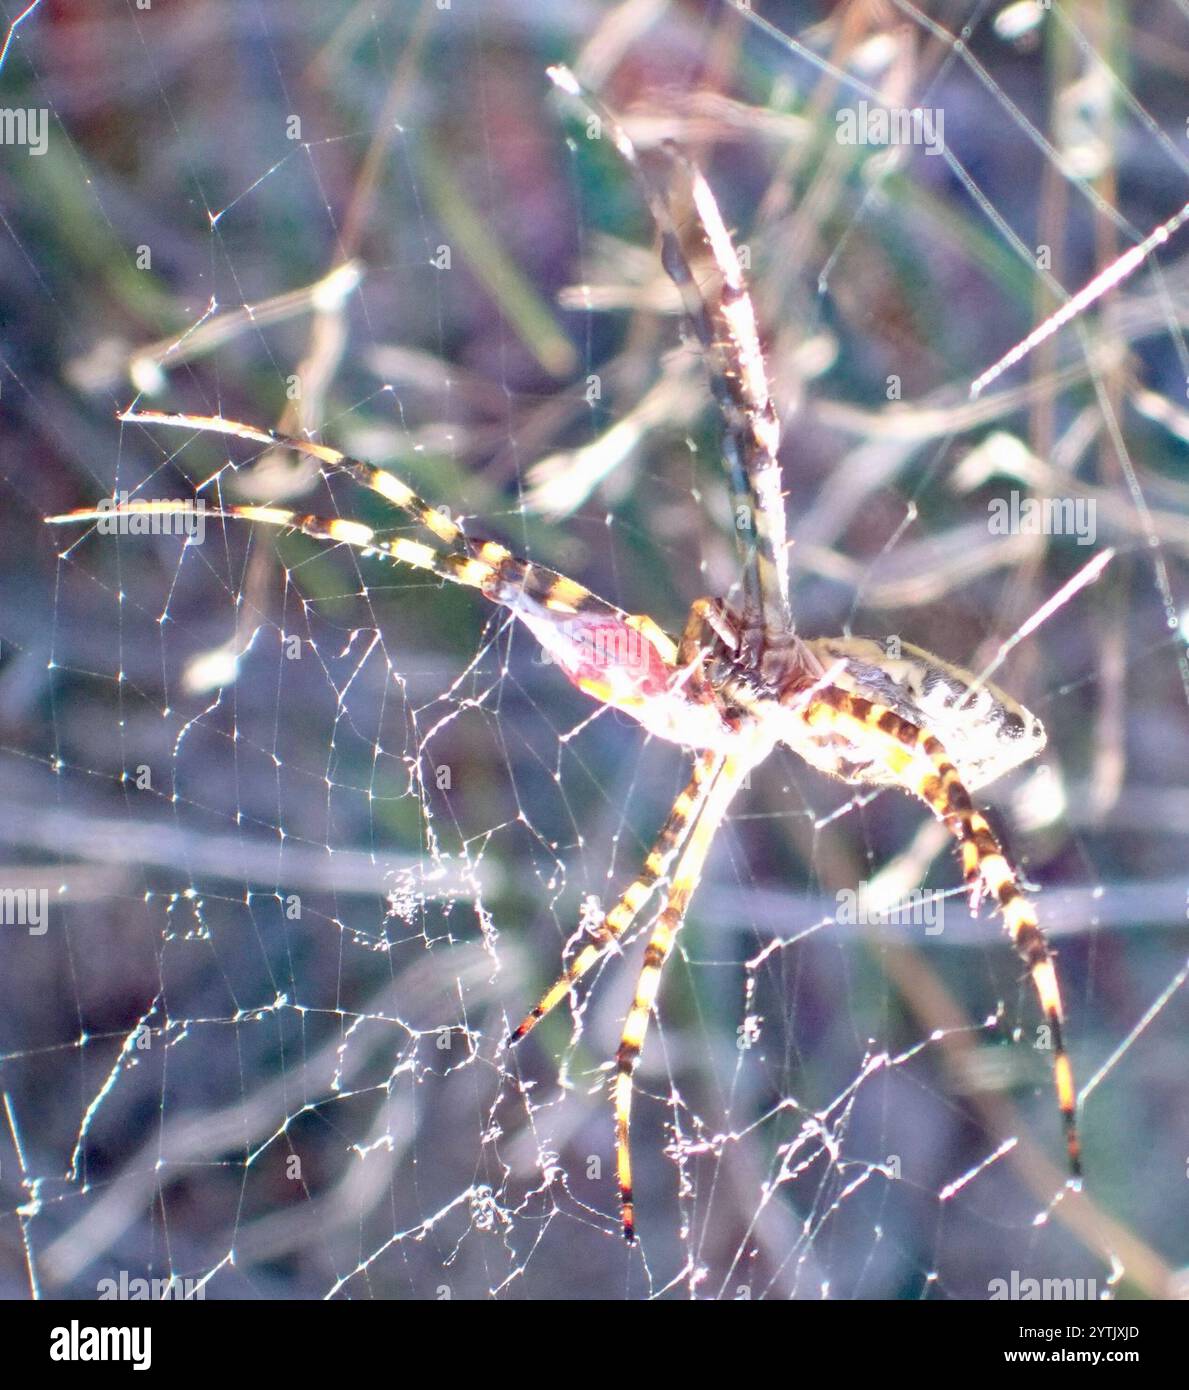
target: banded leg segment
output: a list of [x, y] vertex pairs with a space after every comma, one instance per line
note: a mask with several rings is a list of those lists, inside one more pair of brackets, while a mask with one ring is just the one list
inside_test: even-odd
[[407, 514], [441, 541], [461, 549], [471, 549], [472, 544], [461, 527], [448, 516], [420, 497], [396, 475], [317, 442], [230, 420], [223, 417], [131, 410], [119, 414], [122, 422], [185, 429], [205, 433], [214, 433], [287, 449], [305, 456], [332, 470], [350, 477]]
[[700, 881], [710, 847], [734, 797], [758, 759], [728, 755], [718, 773], [678, 861], [665, 904], [647, 944], [631, 1010], [627, 1015], [617, 1055], [614, 1089], [616, 1158], [624, 1238], [631, 1244], [635, 1238], [634, 1204], [630, 1147], [630, 1123], [633, 1092], [633, 1075], [644, 1044], [663, 969], [683, 924], [689, 904]]
[[[406, 537], [384, 538], [369, 526], [343, 518], [327, 518], [274, 506], [252, 505], [202, 506], [201, 513], [195, 510], [196, 503], [171, 500], [139, 499], [100, 508], [84, 508], [45, 518], [47, 524], [60, 525], [78, 522], [104, 522], [115, 517], [177, 515], [244, 521], [302, 533], [313, 539], [345, 544], [361, 551], [372, 552], [454, 583], [479, 590], [486, 594], [504, 578], [507, 561], [523, 567], [518, 574], [521, 579], [525, 570], [536, 568], [514, 560], [500, 545], [479, 543], [475, 555], [441, 550]], [[584, 602], [587, 592], [570, 580], [576, 592], [573, 602]], [[544, 570], [549, 579], [563, 578]]]
[[555, 1007], [629, 929], [649, 899], [704, 805], [708, 792], [725, 761], [721, 754], [705, 753], [696, 761], [690, 781], [677, 798], [638, 876], [623, 893], [593, 935], [595, 940], [581, 949], [557, 979], [541, 997], [509, 1037], [510, 1045], [519, 1042]]
[[[255, 505], [210, 506], [202, 503], [201, 516], [241, 520], [300, 532], [314, 539], [345, 544], [362, 551], [372, 552], [454, 583], [481, 591], [489, 600], [516, 611], [518, 596], [525, 595], [559, 617], [592, 616], [635, 630], [648, 642], [662, 666], [673, 666], [678, 647], [648, 615], [628, 614], [561, 573], [518, 558], [497, 542], [466, 538], [466, 549], [446, 551], [406, 537], [386, 538], [365, 524], [342, 518], [327, 518], [279, 507]], [[137, 499], [100, 508], [84, 508], [45, 518], [47, 524], [61, 525], [76, 522], [97, 522], [128, 515], [198, 515], [195, 503], [171, 500]]]
[[[662, 663], [671, 666], [677, 654], [676, 646], [649, 616], [626, 613], [559, 572], [519, 558], [497, 542], [468, 536], [458, 523], [417, 494], [396, 475], [323, 444], [220, 417], [149, 411], [127, 411], [120, 415], [121, 421], [212, 433], [290, 449], [351, 478], [402, 511], [460, 556], [469, 556], [479, 562], [475, 567], [444, 558], [438, 563], [432, 558], [440, 552], [413, 541], [385, 542], [373, 530], [359, 523], [321, 519], [282, 508], [237, 506], [205, 510], [207, 515], [236, 517], [299, 530], [318, 539], [329, 539], [387, 554], [391, 558], [431, 572], [447, 580], [482, 590], [492, 601], [512, 606], [507, 599], [514, 589], [561, 616], [593, 615], [638, 631], [654, 649]], [[170, 512], [170, 504], [137, 499], [124, 510]], [[88, 509], [46, 519], [50, 522], [97, 519], [98, 514]], [[109, 508], [105, 514], [118, 514], [121, 508]]]
[[621, 156], [637, 174], [662, 240], [662, 264], [681, 294], [685, 314], [699, 340], [714, 396], [725, 423], [724, 459], [732, 492], [749, 506], [753, 527], [735, 529], [744, 569], [745, 627], [760, 619], [767, 645], [784, 646], [794, 631], [788, 595], [787, 528], [778, 455], [780, 424], [768, 383], [755, 312], [738, 255], [710, 187], [698, 168], [667, 145], [660, 156], [667, 164], [665, 176], [657, 175], [611, 112], [581, 86], [568, 68], [557, 66], [547, 71], [557, 87], [592, 113], [608, 129]]
[[805, 719], [821, 730], [837, 729], [853, 741], [860, 741], [887, 765], [901, 786], [924, 801], [958, 841], [965, 880], [971, 889], [973, 905], [983, 890], [996, 902], [1011, 942], [1028, 969], [1052, 1041], [1054, 1082], [1063, 1128], [1071, 1177], [1081, 1177], [1080, 1143], [1076, 1116], [1076, 1088], [1064, 1040], [1065, 1017], [1053, 956], [1039, 923], [1035, 906], [1019, 886], [1018, 879], [988, 821], [976, 807], [940, 740], [905, 718], [869, 699], [829, 686], [806, 710]]
[[698, 336], [713, 393], [724, 422], [723, 455], [732, 491], [749, 506], [751, 526], [744, 528], [736, 514], [734, 530], [747, 551], [747, 565], [753, 572], [766, 645], [784, 646], [794, 629], [789, 600], [788, 552], [782, 476], [778, 458], [780, 423], [770, 392], [755, 312], [739, 259], [711, 189], [698, 168], [673, 150], [669, 152], [673, 172], [666, 206], [671, 208], [668, 228], [662, 224], [662, 263], [681, 291], [688, 318]]
[[723, 645], [733, 652], [738, 649], [740, 638], [731, 621], [725, 614], [721, 603], [708, 597], [699, 597], [691, 606], [676, 652], [676, 681], [685, 685], [691, 700], [713, 702], [717, 700], [706, 669], [706, 632], [712, 632]]

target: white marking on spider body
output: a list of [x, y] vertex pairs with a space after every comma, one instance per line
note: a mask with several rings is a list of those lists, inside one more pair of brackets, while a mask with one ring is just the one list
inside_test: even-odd
[[[890, 657], [881, 644], [869, 638], [837, 637], [807, 640], [806, 645], [823, 666], [838, 665], [833, 684], [885, 707], [938, 738], [969, 791], [985, 786], [1035, 756], [1043, 749], [1048, 738], [1041, 720], [995, 685], [981, 681], [972, 673], [911, 644], [899, 642], [899, 657]], [[829, 746], [816, 748], [813, 755], [798, 742], [797, 747], [814, 765], [843, 779], [875, 785], [895, 785], [891, 772], [839, 735], [831, 734]]]

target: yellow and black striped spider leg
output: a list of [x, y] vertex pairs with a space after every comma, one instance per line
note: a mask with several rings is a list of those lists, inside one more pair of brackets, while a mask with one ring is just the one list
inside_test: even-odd
[[717, 774], [676, 865], [666, 899], [647, 944], [631, 1010], [626, 1018], [616, 1059], [614, 1088], [616, 1159], [624, 1238], [630, 1243], [635, 1240], [635, 1212], [630, 1145], [630, 1127], [634, 1072], [640, 1056], [657, 997], [662, 971], [684, 923], [688, 907], [701, 879], [708, 853], [733, 799], [754, 766], [766, 755], [767, 747], [761, 752], [727, 757]]
[[[584, 950], [564, 971], [510, 1037], [512, 1043], [519, 1041], [542, 1019], [632, 925], [693, 824], [724, 761], [724, 755], [713, 751], [702, 753], [695, 762], [690, 781], [677, 798], [644, 863], [643, 873], [628, 886], [596, 932], [597, 944]], [[708, 628], [729, 647], [738, 643], [737, 635], [727, 626], [716, 602], [702, 597], [693, 603], [677, 652], [675, 684], [683, 687], [691, 701], [715, 702], [716, 698], [709, 684], [704, 665], [706, 650], [702, 643]]]
[[1081, 1178], [1081, 1156], [1076, 1114], [1076, 1089], [1064, 1039], [1064, 1011], [1052, 954], [1041, 929], [1035, 906], [1020, 888], [1017, 877], [984, 815], [976, 809], [968, 791], [941, 741], [922, 727], [871, 700], [830, 685], [805, 708], [804, 717], [809, 726], [825, 732], [839, 730], [853, 743], [861, 743], [884, 764], [903, 788], [922, 799], [959, 842], [964, 876], [976, 904], [981, 889], [996, 903], [1012, 944], [1027, 966], [1050, 1035], [1055, 1090], [1063, 1124], [1071, 1178]]
[[[451, 582], [480, 591], [490, 600], [509, 609], [545, 643], [556, 637], [556, 649], [563, 653], [575, 644], [571, 636], [552, 629], [566, 619], [601, 620], [614, 630], [633, 630], [643, 642], [641, 660], [654, 684], [661, 683], [677, 659], [677, 646], [649, 616], [625, 612], [563, 574], [519, 558], [498, 542], [469, 537], [457, 523], [424, 500], [395, 475], [324, 445], [219, 417], [127, 411], [120, 417], [125, 421], [210, 432], [292, 449], [354, 479], [408, 515], [449, 549], [403, 537], [388, 538], [365, 524], [342, 518], [326, 518], [284, 507], [230, 504], [220, 507], [202, 504], [204, 516], [245, 520], [367, 550]], [[50, 524], [105, 520], [118, 515], [188, 513], [195, 503], [134, 498], [122, 504], [80, 509], [45, 519]], [[631, 691], [613, 690], [595, 669], [576, 670], [563, 661], [562, 666], [573, 683], [593, 698], [636, 712], [643, 701]]]
[[[686, 316], [699, 342], [712, 390], [724, 421], [723, 456], [737, 508], [744, 505], [747, 515], [734, 517], [744, 579], [743, 627], [745, 640], [754, 641], [752, 630], [758, 627], [766, 647], [782, 648], [794, 633], [788, 594], [787, 538], [781, 473], [777, 455], [781, 428], [769, 387], [756, 317], [740, 261], [710, 186], [696, 166], [668, 143], [659, 151], [639, 152], [619, 121], [599, 100], [585, 90], [567, 67], [559, 66], [547, 70], [556, 86], [606, 126], [619, 153], [638, 176], [661, 237], [661, 262], [681, 294]], [[649, 160], [660, 158], [665, 162], [665, 176], [653, 172]]]
[[724, 756], [708, 752], [697, 759], [689, 782], [676, 799], [665, 822], [645, 860], [641, 872], [624, 891], [593, 934], [594, 941], [583, 947], [510, 1035], [509, 1044], [518, 1043], [557, 1005], [631, 927], [666, 872], [704, 806], [708, 793], [723, 766]]
[[[485, 592], [499, 580], [502, 547], [494, 546], [492, 556], [462, 554], [452, 551], [443, 552], [427, 544], [404, 537], [386, 538], [365, 524], [342, 518], [323, 517], [282, 507], [252, 504], [204, 505], [202, 515], [216, 519], [239, 520], [280, 529], [297, 531], [313, 539], [345, 544], [361, 551], [372, 552], [454, 583]], [[162, 515], [189, 512], [194, 504], [174, 500], [133, 499], [103, 508], [84, 508], [45, 518], [47, 524], [59, 525], [137, 515]]]
[[[459, 523], [418, 495], [396, 475], [323, 444], [217, 416], [128, 411], [119, 416], [122, 421], [215, 433], [293, 450], [355, 480], [403, 512], [455, 552], [456, 560], [420, 542], [386, 542], [374, 531], [359, 523], [321, 519], [280, 508], [229, 506], [219, 511], [207, 507], [207, 515], [228, 515], [301, 530], [310, 535], [373, 550], [453, 582], [480, 589], [499, 603], [498, 591], [516, 587], [561, 614], [602, 613], [611, 620], [643, 625], [651, 638], [661, 634], [648, 618], [627, 614], [556, 571], [520, 559], [498, 542], [469, 537]], [[87, 512], [69, 513], [67, 519], [83, 520]], [[470, 567], [460, 559], [467, 555], [479, 563]]]
[[[646, 951], [631, 1013], [627, 1018], [617, 1058], [615, 1092], [617, 1169], [622, 1201], [624, 1235], [630, 1242], [635, 1238], [629, 1138], [631, 1078], [646, 1032], [648, 1014], [655, 1002], [661, 971], [698, 883], [709, 846], [731, 800], [752, 762], [741, 773], [739, 760], [711, 751], [697, 758], [690, 781], [677, 798], [637, 878], [625, 890], [594, 934], [595, 940], [580, 951], [509, 1036], [510, 1045], [521, 1041], [573, 988], [632, 927], [678, 850], [682, 854]], [[703, 644], [708, 629], [728, 649], [737, 646], [739, 638], [717, 602], [703, 597], [692, 604], [677, 654], [677, 669], [691, 699], [714, 700], [704, 668], [706, 650]]]
[[200, 433], [220, 434], [274, 447], [281, 447], [303, 455], [332, 470], [350, 477], [401, 510], [442, 541], [464, 550], [471, 544], [462, 528], [445, 513], [432, 506], [392, 473], [347, 455], [327, 445], [217, 416], [128, 410], [118, 416], [122, 422], [185, 429]]

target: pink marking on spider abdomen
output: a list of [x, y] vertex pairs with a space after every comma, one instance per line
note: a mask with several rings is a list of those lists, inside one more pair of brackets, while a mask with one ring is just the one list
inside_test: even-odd
[[713, 702], [692, 698], [681, 672], [670, 665], [646, 634], [610, 613], [559, 614], [522, 593], [504, 602], [532, 632], [550, 659], [576, 687], [595, 700], [628, 714], [655, 736], [690, 748], [705, 749], [727, 744], [732, 731]]
[[626, 696], [647, 699], [663, 695], [668, 689], [673, 673], [658, 651], [642, 632], [616, 619], [601, 616], [592, 618], [580, 617], [567, 621], [568, 635], [574, 647], [574, 658], [563, 665], [566, 673], [576, 685], [603, 684]]

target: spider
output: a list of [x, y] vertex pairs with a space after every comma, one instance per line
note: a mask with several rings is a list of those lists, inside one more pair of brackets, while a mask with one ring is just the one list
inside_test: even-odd
[[[618, 1049], [613, 1084], [616, 1165], [624, 1238], [635, 1240], [630, 1131], [634, 1073], [658, 996], [659, 984], [719, 828], [750, 773], [781, 743], [819, 770], [853, 784], [898, 787], [921, 799], [956, 838], [973, 911], [988, 894], [1030, 973], [1052, 1041], [1054, 1080], [1072, 1182], [1081, 1176], [1074, 1079], [1063, 1039], [1064, 1013], [1052, 952], [1007, 855], [970, 794], [1036, 754], [1046, 743], [1041, 722], [998, 688], [907, 643], [893, 660], [875, 640], [851, 637], [804, 638], [797, 633], [790, 610], [786, 528], [778, 448], [781, 426], [770, 394], [756, 320], [740, 261], [708, 183], [695, 165], [670, 144], [639, 152], [614, 117], [563, 68], [552, 68], [549, 77], [604, 129], [640, 180], [660, 234], [662, 263], [681, 293], [684, 311], [701, 349], [723, 423], [723, 455], [732, 492], [749, 524], [737, 528], [743, 577], [739, 602], [698, 598], [676, 643], [651, 617], [623, 611], [567, 576], [517, 557], [497, 541], [476, 539], [392, 474], [325, 445], [213, 416], [127, 410], [122, 421], [224, 434], [301, 454], [367, 488], [410, 517], [429, 538], [387, 537], [359, 522], [258, 505], [208, 507], [205, 514], [286, 529], [383, 557], [477, 591], [521, 621], [570, 682], [601, 705], [628, 713], [649, 733], [693, 752], [693, 767], [638, 875], [506, 1041], [518, 1044], [630, 930], [652, 897], [660, 900]], [[54, 525], [116, 515], [176, 513], [188, 504], [136, 499], [46, 518]]]

